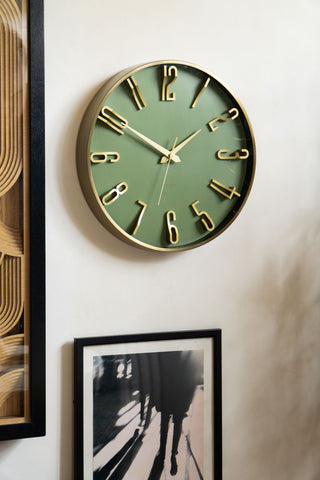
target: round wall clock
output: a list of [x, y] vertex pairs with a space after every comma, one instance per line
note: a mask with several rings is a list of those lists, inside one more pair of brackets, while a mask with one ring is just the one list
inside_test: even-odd
[[160, 251], [178, 251], [197, 247], [213, 239], [227, 228], [238, 215], [249, 195], [255, 171], [255, 148], [252, 130], [246, 114], [242, 106], [224, 85], [207, 71], [193, 64], [180, 61], [155, 61], [123, 71], [106, 82], [91, 102], [81, 123], [77, 144], [77, 165], [80, 182], [85, 196], [93, 212], [103, 225], [123, 240], [140, 247]]

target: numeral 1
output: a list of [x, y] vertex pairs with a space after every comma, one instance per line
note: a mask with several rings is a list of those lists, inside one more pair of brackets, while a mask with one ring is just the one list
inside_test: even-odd
[[139, 109], [140, 110], [147, 105], [144, 100], [141, 93], [139, 88], [133, 76], [132, 76], [126, 80], [131, 90], [132, 94], [137, 106]]
[[117, 162], [120, 158], [120, 154], [116, 152], [92, 152], [90, 156], [90, 161], [95, 164], [106, 163], [106, 162], [113, 163]]
[[214, 223], [208, 213], [204, 211], [199, 211], [196, 206], [199, 202], [200, 201], [196, 201], [191, 204], [191, 207], [196, 215], [199, 216], [202, 223], [208, 232], [209, 231], [213, 231], [215, 227]]
[[176, 221], [176, 215], [174, 211], [171, 210], [166, 213], [166, 218], [168, 231], [169, 239], [169, 243], [174, 244], [176, 244], [179, 240], [179, 236], [177, 227], [173, 224], [170, 222], [175, 221]]
[[225, 197], [229, 199], [232, 199], [234, 195], [235, 195], [239, 197], [242, 195], [236, 191], [236, 187], [228, 187], [226, 186], [214, 179], [212, 179], [210, 185], [209, 183], [209, 187], [216, 191]]
[[137, 231], [140, 226], [142, 218], [147, 207], [147, 204], [139, 200], [136, 202], [143, 207], [142, 208], [139, 215], [137, 222], [137, 223], [133, 232], [133, 235], [135, 235]]
[[111, 204], [115, 201], [128, 190], [128, 184], [125, 182], [121, 182], [113, 188], [102, 197], [102, 203], [106, 206], [107, 206]]
[[[161, 100], [164, 101], [174, 101], [175, 99], [175, 93], [173, 92], [170, 93], [169, 90], [172, 85], [176, 80], [178, 75], [177, 69], [175, 66], [171, 66], [167, 67], [166, 64], [163, 69], [163, 79], [162, 83]], [[167, 78], [171, 76], [171, 80], [167, 83]]]
[[191, 108], [194, 108], [196, 105], [201, 96], [207, 87], [210, 81], [210, 80], [209, 76], [207, 79], [196, 96], [191, 106]]

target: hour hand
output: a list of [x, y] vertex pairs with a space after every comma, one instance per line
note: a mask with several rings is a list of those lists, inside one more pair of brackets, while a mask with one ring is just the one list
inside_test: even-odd
[[154, 141], [150, 139], [143, 134], [134, 129], [127, 124], [125, 128], [129, 130], [144, 141], [145, 142], [151, 146], [160, 153], [162, 153], [167, 159], [167, 161], [170, 157], [173, 162], [180, 162], [180, 158], [176, 155], [171, 152]]
[[170, 157], [173, 162], [180, 162], [179, 157], [146, 136], [129, 126], [127, 120], [122, 117], [116, 112], [112, 109], [104, 105], [98, 117], [101, 120], [118, 133], [122, 135], [124, 129], [128, 129], [134, 134], [167, 158], [168, 160]]

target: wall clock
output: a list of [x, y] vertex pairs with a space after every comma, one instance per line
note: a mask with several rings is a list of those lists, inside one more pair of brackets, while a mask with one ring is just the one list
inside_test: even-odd
[[160, 251], [178, 251], [197, 247], [215, 238], [233, 222], [246, 202], [252, 185], [255, 169], [255, 147], [253, 134], [247, 115], [239, 102], [225, 86], [207, 71], [191, 63], [167, 60], [148, 63], [121, 72], [106, 82], [90, 103], [81, 123], [77, 144], [77, 165], [80, 182], [85, 196], [93, 212], [103, 225], [123, 240], [140, 247]]

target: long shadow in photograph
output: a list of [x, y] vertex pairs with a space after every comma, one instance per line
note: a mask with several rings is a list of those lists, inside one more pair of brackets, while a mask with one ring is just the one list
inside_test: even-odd
[[[104, 480], [108, 477], [108, 480], [121, 480], [125, 475], [129, 469], [140, 449], [142, 445], [144, 434], [139, 435], [139, 431], [137, 429], [134, 434], [128, 441], [119, 451], [103, 468], [98, 471], [94, 473], [94, 480]], [[113, 468], [115, 470], [112, 472]]]
[[113, 458], [109, 460], [107, 464], [103, 466], [104, 467], [94, 473], [94, 480], [105, 480], [109, 475], [114, 468], [121, 462], [125, 460], [126, 456], [136, 441], [139, 436], [139, 432], [136, 430], [134, 434], [126, 443], [116, 454]]
[[162, 453], [157, 453], [157, 455], [156, 455], [149, 475], [148, 480], [160, 480], [163, 471], [164, 465], [165, 455]]

